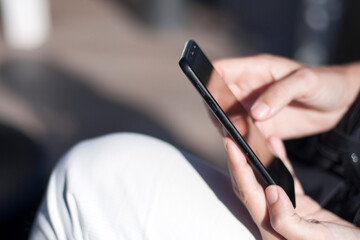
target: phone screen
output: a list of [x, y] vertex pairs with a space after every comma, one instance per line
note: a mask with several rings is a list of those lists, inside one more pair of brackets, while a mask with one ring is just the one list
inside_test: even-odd
[[[184, 72], [203, 98], [215, 116], [226, 131], [234, 140], [245, 155], [257, 174], [263, 180], [262, 184], [269, 185], [276, 184], [282, 187], [288, 195], [295, 208], [295, 203], [294, 182], [291, 174], [280, 159], [275, 158], [268, 164], [264, 166], [258, 157], [262, 158], [262, 151], [254, 151], [244, 139], [236, 128], [236, 124], [231, 121], [232, 115], [241, 114], [246, 115], [246, 111], [241, 104], [236, 98], [230, 89], [220, 75], [214, 68], [211, 63], [199, 47], [194, 41], [190, 40], [186, 45], [179, 63]], [[251, 131], [259, 131], [250, 121], [252, 127]], [[261, 137], [255, 141], [265, 141]]]
[[[195, 74], [202, 83], [206, 88], [219, 106], [225, 112], [228, 117], [231, 117], [236, 112], [237, 114], [241, 113], [245, 113], [246, 111], [241, 104], [236, 98], [228, 86], [217, 71], [213, 67], [211, 63], [203, 53], [197, 46], [198, 50], [194, 52], [194, 60], [192, 68]], [[217, 95], [221, 92], [221, 96]]]

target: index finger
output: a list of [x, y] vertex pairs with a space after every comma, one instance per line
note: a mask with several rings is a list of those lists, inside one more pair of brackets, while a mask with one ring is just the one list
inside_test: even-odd
[[230, 88], [234, 93], [238, 100], [242, 100], [255, 90], [265, 86], [273, 81], [276, 81], [282, 78], [301, 66], [300, 63], [284, 58], [265, 54], [240, 58], [235, 58], [219, 60], [213, 63], [214, 67], [219, 73]]
[[234, 190], [237, 195], [244, 204], [249, 211], [255, 222], [259, 224], [265, 220], [267, 212], [265, 194], [263, 189], [256, 179], [255, 175], [251, 167], [247, 162], [245, 157], [235, 143], [229, 137], [225, 137], [224, 142], [228, 153], [229, 161], [229, 170], [232, 177], [233, 184]]

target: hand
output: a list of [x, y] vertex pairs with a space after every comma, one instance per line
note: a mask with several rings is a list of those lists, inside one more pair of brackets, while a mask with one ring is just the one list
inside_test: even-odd
[[[282, 188], [274, 185], [267, 187], [265, 191], [257, 181], [253, 172], [242, 153], [233, 141], [229, 137], [225, 137], [224, 142], [228, 152], [229, 160], [229, 168], [234, 190], [236, 194], [245, 205], [259, 229], [263, 239], [325, 239], [329, 240], [334, 239], [360, 239], [360, 230], [351, 224], [332, 213], [324, 209], [318, 204], [304, 193], [298, 180], [294, 176], [295, 184], [296, 200], [297, 208], [294, 209], [290, 200]], [[292, 171], [289, 161], [287, 160], [285, 150], [279, 138], [269, 137], [269, 145], [277, 152], [279, 156], [289, 168]]]
[[[254, 120], [256, 124], [266, 137], [276, 135], [283, 139], [305, 136], [329, 130], [335, 126], [354, 101], [359, 92], [359, 86], [360, 64], [331, 67], [308, 67], [288, 59], [267, 55], [258, 56], [217, 61], [214, 65], [229, 87]], [[221, 95], [222, 89], [210, 89], [217, 95]], [[245, 115], [239, 109], [238, 116]]]

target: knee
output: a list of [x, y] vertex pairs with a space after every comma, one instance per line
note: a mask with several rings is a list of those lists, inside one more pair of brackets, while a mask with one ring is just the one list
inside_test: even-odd
[[[53, 172], [47, 190], [44, 203], [40, 210], [38, 221], [40, 225], [34, 228], [45, 228], [47, 219], [51, 219], [49, 224], [54, 226], [48, 228], [60, 235], [78, 228], [82, 224], [84, 219], [95, 219], [102, 218], [107, 226], [117, 220], [103, 216], [114, 216], [110, 213], [119, 207], [120, 202], [124, 206], [141, 206], [144, 200], [150, 203], [153, 196], [152, 189], [162, 189], [162, 184], [166, 183], [172, 187], [170, 182], [174, 172], [184, 172], [189, 169], [187, 162], [179, 151], [172, 146], [160, 140], [139, 134], [123, 133], [119, 134], [113, 134], [82, 142], [69, 151], [59, 163]], [[60, 223], [64, 228], [56, 227], [54, 223]], [[40, 224], [41, 219], [45, 219], [43, 224]], [[86, 224], [93, 224], [91, 220]], [[180, 182], [180, 179], [175, 179], [176, 181]]]
[[163, 168], [170, 165], [174, 166], [174, 162], [183, 159], [182, 155], [176, 148], [169, 144], [155, 138], [139, 134], [131, 133], [120, 133], [116, 134], [112, 134], [82, 142], [77, 145], [67, 153], [58, 165], [54, 172], [56, 176], [57, 181], [65, 181], [68, 188], [72, 188], [77, 186], [84, 188], [90, 185], [94, 187], [100, 184], [103, 186], [106, 185], [105, 181], [112, 182], [124, 181], [124, 178], [134, 174], [145, 178], [144, 174], [149, 175], [154, 174], [159, 167]]

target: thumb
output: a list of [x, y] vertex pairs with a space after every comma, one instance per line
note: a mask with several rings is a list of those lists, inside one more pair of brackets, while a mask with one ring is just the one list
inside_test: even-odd
[[250, 110], [252, 117], [256, 120], [266, 120], [273, 116], [283, 108], [294, 100], [301, 100], [303, 97], [311, 95], [312, 89], [316, 89], [317, 76], [315, 72], [309, 68], [302, 68], [281, 79], [276, 81], [267, 88], [257, 99], [252, 106]]
[[280, 186], [272, 185], [267, 187], [265, 191], [267, 202], [270, 219], [270, 223], [274, 230], [287, 239], [312, 239], [319, 234], [319, 229], [315, 228], [313, 224], [300, 217], [295, 211], [290, 200], [284, 191]]

